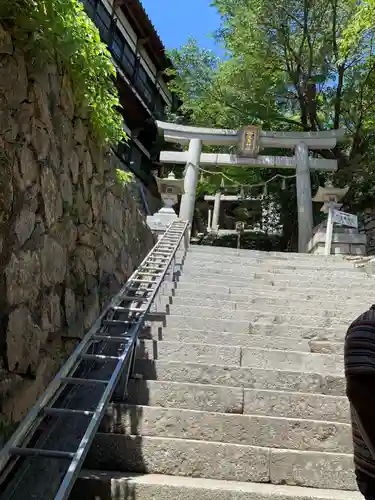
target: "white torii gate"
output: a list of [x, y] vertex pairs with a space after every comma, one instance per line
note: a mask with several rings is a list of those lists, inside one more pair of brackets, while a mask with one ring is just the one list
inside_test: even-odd
[[224, 166], [236, 165], [240, 167], [249, 166], [271, 168], [296, 168], [298, 223], [298, 252], [306, 252], [313, 231], [313, 217], [310, 170], [333, 171], [337, 169], [337, 160], [332, 160], [309, 158], [309, 149], [315, 150], [328, 149], [334, 148], [338, 141], [344, 138], [345, 130], [339, 130], [312, 132], [283, 132], [261, 131], [259, 139], [260, 148], [280, 148], [291, 149], [295, 150], [295, 156], [291, 157], [261, 155], [254, 158], [245, 158], [229, 154], [220, 154], [201, 153], [202, 145], [235, 145], [240, 142], [242, 131], [194, 127], [157, 121], [157, 126], [160, 133], [164, 135], [165, 141], [181, 144], [190, 144], [187, 152], [161, 151], [160, 158], [161, 163], [186, 164], [185, 181], [184, 185], [185, 193], [181, 199], [180, 218], [192, 222], [193, 218], [199, 172], [198, 167], [207, 165]]

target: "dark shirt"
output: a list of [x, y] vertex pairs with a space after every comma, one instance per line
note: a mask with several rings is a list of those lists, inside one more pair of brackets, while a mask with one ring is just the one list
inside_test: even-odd
[[375, 478], [375, 305], [370, 310], [358, 317], [349, 328], [346, 336], [344, 353], [345, 365], [345, 373], [347, 385], [347, 395], [350, 402], [351, 410], [354, 456], [354, 463], [357, 470], [371, 478]]

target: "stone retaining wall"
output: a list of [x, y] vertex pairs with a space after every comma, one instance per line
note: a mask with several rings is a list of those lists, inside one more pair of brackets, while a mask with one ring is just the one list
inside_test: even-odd
[[366, 235], [367, 241], [367, 255], [371, 255], [375, 254], [375, 211], [367, 210], [365, 214], [362, 215], [363, 226], [362, 229]]
[[10, 34], [0, 27], [0, 322], [0, 432], [10, 422], [18, 421], [36, 400], [71, 351], [97, 317], [105, 301], [116, 292], [153, 245], [153, 238], [131, 189], [120, 187], [115, 180], [116, 158], [102, 153], [91, 139], [84, 117], [76, 108], [69, 80], [55, 65], [36, 72]]

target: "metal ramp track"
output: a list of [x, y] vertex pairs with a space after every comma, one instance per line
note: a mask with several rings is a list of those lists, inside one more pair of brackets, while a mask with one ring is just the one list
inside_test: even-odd
[[[95, 323], [36, 404], [30, 411], [10, 440], [0, 453], [0, 472], [4, 479], [12, 468], [17, 473], [16, 466], [21, 457], [36, 457], [67, 461], [69, 464], [53, 500], [67, 500], [107, 407], [115, 391], [121, 391], [120, 398], [126, 390], [128, 380], [133, 372], [136, 352], [138, 335], [160, 289], [168, 274], [173, 280], [176, 253], [183, 241], [187, 251], [189, 233], [188, 223], [178, 220], [172, 222], [165, 233]], [[38, 444], [37, 432], [44, 421], [56, 417], [60, 419], [84, 417], [86, 423], [80, 431], [81, 438], [76, 449], [67, 451], [62, 443], [58, 448], [46, 447]], [[67, 408], [66, 401], [80, 403]], [[98, 400], [91, 409], [94, 394]], [[88, 394], [88, 387], [94, 387], [93, 392]]]

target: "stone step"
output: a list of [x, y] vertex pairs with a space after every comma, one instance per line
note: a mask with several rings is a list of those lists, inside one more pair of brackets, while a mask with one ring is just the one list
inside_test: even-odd
[[194, 253], [188, 253], [183, 263], [187, 268], [194, 267], [202, 268], [206, 267], [210, 268], [218, 267], [221, 265], [225, 267], [229, 266], [235, 268], [252, 268], [263, 271], [267, 270], [273, 272], [286, 272], [290, 271], [307, 272], [313, 272], [326, 273], [324, 272], [359, 274], [357, 275], [365, 274], [363, 268], [357, 268], [352, 264], [344, 261], [329, 264], [325, 264], [320, 262], [302, 261], [281, 261], [276, 259], [248, 258], [234, 258], [226, 256], [214, 255], [205, 256], [205, 255], [198, 255]]
[[263, 369], [273, 369], [320, 373], [339, 374], [343, 373], [344, 365], [343, 356], [337, 355], [310, 353], [294, 351], [273, 350], [269, 349], [249, 348], [245, 347], [241, 349], [241, 366], [258, 368]]
[[322, 421], [338, 422], [350, 424], [350, 415], [348, 399], [344, 396], [336, 396], [295, 392], [265, 390], [253, 389], [244, 389], [244, 414], [249, 414], [278, 417], [304, 419]]
[[349, 490], [356, 490], [352, 454], [345, 454], [311, 451], [305, 451], [259, 447], [245, 445], [171, 438], [152, 437], [101, 433], [97, 433], [86, 458], [85, 467], [93, 469], [154, 473], [227, 480], [261, 482]]
[[311, 271], [311, 272], [288, 271], [288, 273], [281, 273], [259, 269], [251, 267], [232, 268], [230, 263], [227, 268], [223, 267], [219, 268], [211, 269], [209, 265], [204, 266], [184, 267], [180, 269], [176, 274], [178, 280], [185, 279], [192, 280], [198, 278], [206, 280], [210, 279], [221, 280], [256, 282], [264, 284], [271, 282], [283, 284], [286, 283], [302, 282], [312, 286], [316, 283], [322, 282], [326, 286], [336, 286], [339, 284], [344, 286], [348, 281], [352, 282], [356, 287], [360, 287], [362, 283], [366, 283], [369, 288], [370, 284], [371, 276], [363, 273], [346, 273], [336, 274], [323, 271], [319, 273]]
[[212, 364], [218, 363], [227, 366], [235, 366], [252, 367], [262, 369], [288, 370], [293, 371], [320, 373], [340, 374], [344, 371], [343, 356], [337, 355], [266, 349], [207, 344], [200, 344], [183, 342], [155, 341], [141, 340], [137, 353], [137, 358], [169, 361], [190, 362]]
[[141, 340], [137, 350], [137, 358], [144, 359], [149, 359], [167, 361], [178, 361], [181, 363], [191, 361], [210, 364], [218, 363], [227, 366], [240, 366], [241, 360], [241, 347], [237, 347], [221, 345], [198, 345], [194, 343], [186, 343], [162, 341], [157, 341]]
[[234, 259], [218, 259], [215, 261], [208, 259], [203, 259], [193, 256], [183, 262], [179, 268], [180, 272], [192, 273], [197, 272], [203, 273], [240, 275], [243, 274], [250, 276], [254, 274], [266, 275], [271, 274], [277, 276], [286, 276], [296, 274], [307, 277], [314, 277], [321, 276], [322, 278], [341, 279], [356, 279], [370, 280], [369, 274], [363, 267], [357, 268], [350, 266], [340, 267], [334, 266], [330, 267], [310, 265], [286, 265], [282, 262], [278, 263], [271, 263], [252, 261], [238, 261]]
[[201, 330], [203, 326], [206, 332], [217, 331], [225, 333], [243, 334], [271, 336], [278, 336], [299, 339], [310, 339], [326, 341], [334, 341], [341, 342], [345, 337], [348, 325], [339, 325], [336, 327], [326, 328], [311, 326], [304, 326], [300, 327], [295, 325], [266, 323], [254, 323], [247, 321], [226, 320], [209, 318], [202, 319], [198, 317], [192, 317], [176, 315], [167, 315], [162, 322], [159, 321], [147, 322], [145, 326], [158, 331], [164, 327], [175, 329], [181, 329], [193, 331]]
[[244, 389], [241, 387], [232, 387], [224, 385], [194, 384], [159, 380], [136, 380], [129, 383], [127, 399], [127, 403], [134, 405], [167, 407], [223, 413], [242, 414], [244, 405]]
[[344, 342], [321, 341], [317, 340], [310, 340], [309, 343], [309, 348], [310, 352], [314, 353], [327, 354], [337, 354], [344, 355]]
[[266, 274], [254, 273], [250, 271], [242, 271], [237, 274], [229, 273], [213, 273], [207, 269], [203, 272], [196, 270], [189, 272], [184, 270], [179, 278], [179, 281], [199, 281], [201, 285], [207, 283], [211, 283], [219, 285], [229, 283], [233, 286], [242, 287], [248, 285], [262, 287], [266, 285], [271, 286], [289, 286], [293, 287], [297, 286], [304, 287], [319, 287], [327, 289], [346, 288], [349, 282], [352, 289], [357, 290], [364, 288], [370, 291], [373, 287], [373, 281], [369, 278], [361, 277], [357, 280], [350, 277], [330, 278], [323, 275], [313, 276], [295, 273], [288, 275], [277, 275], [270, 273]]
[[[169, 328], [153, 328], [144, 330], [140, 335], [140, 339], [147, 339], [177, 342], [183, 342], [199, 344], [210, 344], [272, 349], [289, 350], [297, 350], [303, 352], [311, 352], [310, 344], [308, 340], [279, 337], [274, 337], [250, 334], [239, 334], [211, 331], [186, 330]], [[321, 349], [321, 353], [329, 353], [329, 342], [325, 342], [324, 348]], [[315, 352], [320, 352], [319, 347], [319, 342], [314, 343]], [[332, 353], [337, 352], [334, 349]]]
[[315, 269], [323, 271], [326, 270], [342, 270], [355, 273], [363, 272], [363, 267], [358, 267], [354, 260], [348, 260], [342, 256], [332, 256], [327, 259], [323, 256], [302, 256], [301, 253], [298, 257], [282, 254], [285, 256], [270, 256], [265, 253], [260, 253], [256, 254], [247, 252], [240, 254], [236, 252], [232, 253], [225, 252], [222, 248], [220, 251], [213, 252], [203, 252], [189, 251], [185, 258], [184, 263], [192, 263], [196, 262], [208, 265], [220, 262], [224, 265], [231, 264], [237, 265], [268, 266], [272, 268], [288, 267], [292, 267], [300, 269]]
[[172, 438], [246, 445], [270, 448], [277, 448], [307, 451], [322, 451], [334, 453], [352, 453], [352, 442], [351, 425], [342, 423], [248, 415], [236, 415], [184, 409], [147, 406], [135, 406], [123, 404], [109, 407], [101, 427], [101, 432], [129, 435]]
[[200, 343], [205, 344], [222, 345], [226, 345], [242, 347], [261, 348], [277, 350], [295, 350], [303, 352], [307, 352], [325, 354], [343, 354], [344, 346], [344, 341], [329, 341], [311, 340], [277, 336], [249, 334], [239, 334], [224, 332], [197, 330], [177, 329], [165, 327], [157, 327], [153, 328], [147, 328], [140, 333], [140, 339], [145, 340], [160, 340], [174, 342]]
[[350, 423], [350, 418], [348, 401], [346, 397], [296, 392], [279, 391], [262, 389], [249, 389], [245, 387], [230, 387], [223, 385], [194, 384], [168, 381], [142, 380], [144, 381], [131, 381], [128, 390], [127, 403], [134, 405], [166, 407], [211, 412], [268, 416], [280, 418], [291, 418], [333, 422]]
[[320, 256], [302, 253], [286, 252], [278, 252], [274, 251], [270, 252], [254, 250], [241, 249], [237, 249], [225, 247], [200, 245], [191, 245], [188, 254], [213, 255], [221, 257], [229, 257], [252, 258], [260, 259], [264, 261], [275, 259], [285, 262], [285, 261], [302, 262], [315, 262], [323, 264], [334, 265], [342, 263], [349, 264], [351, 262], [341, 255]]
[[118, 473], [99, 471], [93, 471], [83, 470], [71, 494], [70, 500], [98, 500], [98, 498], [108, 500], [363, 500], [362, 495], [357, 491], [346, 491], [327, 489], [315, 489], [293, 486], [217, 480], [152, 474]]
[[342, 297], [330, 297], [329, 304], [323, 295], [308, 295], [307, 292], [284, 295], [277, 294], [271, 291], [267, 294], [257, 290], [248, 290], [248, 294], [225, 293], [215, 292], [211, 287], [207, 290], [203, 289], [191, 288], [183, 286], [178, 286], [171, 294], [170, 302], [189, 300], [198, 300], [202, 301], [206, 299], [215, 303], [229, 302], [237, 304], [239, 309], [247, 307], [261, 305], [271, 310], [274, 308], [291, 306], [295, 306], [298, 301], [298, 308], [313, 307], [317, 309], [324, 307], [324, 311], [348, 310], [354, 314], [361, 314], [365, 309], [367, 305], [367, 297], [364, 303], [360, 298], [354, 299], [349, 299]]
[[220, 308], [227, 310], [244, 311], [250, 311], [256, 314], [267, 314], [271, 315], [282, 314], [292, 314], [296, 309], [305, 311], [305, 315], [319, 316], [321, 317], [351, 321], [365, 310], [362, 304], [354, 308], [348, 311], [348, 307], [344, 306], [330, 309], [325, 309], [327, 303], [321, 303], [319, 307], [315, 304], [308, 301], [303, 306], [293, 301], [290, 301], [284, 305], [273, 305], [265, 304], [260, 301], [255, 304], [247, 303], [243, 301], [239, 302], [229, 300], [221, 300], [219, 304], [216, 298], [182, 297], [178, 294], [170, 300], [172, 308], [183, 306], [190, 307], [207, 307], [216, 309], [220, 304]]
[[247, 294], [257, 292], [261, 294], [276, 293], [281, 294], [289, 290], [292, 294], [296, 293], [307, 296], [318, 296], [323, 297], [327, 296], [328, 290], [330, 295], [337, 297], [344, 297], [354, 299], [360, 299], [366, 303], [372, 303], [372, 292], [369, 287], [356, 287], [350, 288], [348, 283], [341, 284], [334, 283], [329, 285], [322, 285], [320, 282], [315, 284], [297, 283], [292, 284], [287, 282], [279, 283], [261, 283], [258, 281], [250, 280], [241, 282], [229, 280], [205, 279], [201, 278], [194, 279], [182, 279], [176, 284], [176, 289], [196, 287], [198, 282], [202, 290], [212, 288], [221, 293]]
[[313, 310], [306, 312], [298, 308], [298, 312], [276, 314], [271, 311], [265, 312], [261, 312], [243, 309], [238, 309], [234, 310], [222, 308], [220, 304], [217, 304], [216, 308], [201, 306], [178, 305], [172, 304], [169, 307], [172, 316], [198, 317], [202, 320], [209, 319], [232, 321], [245, 321], [250, 322], [255, 329], [258, 323], [280, 325], [284, 324], [313, 326], [321, 328], [342, 328], [346, 331], [348, 327], [349, 318], [338, 318], [314, 315]]
[[192, 258], [183, 262], [182, 271], [184, 275], [199, 273], [203, 274], [240, 276], [244, 274], [249, 277], [260, 278], [267, 278], [278, 277], [286, 279], [296, 275], [300, 276], [304, 280], [311, 278], [317, 279], [320, 277], [326, 281], [338, 279], [348, 279], [356, 281], [368, 281], [372, 278], [361, 268], [354, 268], [350, 267], [346, 268], [323, 268], [309, 267], [287, 266], [282, 265], [274, 266], [263, 264], [241, 264], [234, 261], [230, 262], [223, 262], [219, 260], [216, 262], [204, 261]]
[[[200, 293], [242, 295], [244, 297], [262, 297], [264, 296], [269, 298], [280, 297], [287, 294], [292, 299], [320, 299], [327, 296], [327, 287], [286, 286], [278, 286], [266, 285], [259, 287], [254, 283], [248, 283], [240, 286], [229, 283], [205, 282], [204, 287], [198, 279], [200, 286], [197, 290], [197, 281], [179, 281], [175, 286], [175, 293], [182, 291], [195, 291], [198, 297]], [[345, 288], [329, 287], [330, 302], [335, 303], [348, 300], [351, 301], [361, 301], [366, 309], [372, 304], [371, 295], [367, 290], [352, 289], [346, 284]]]
[[329, 255], [331, 256], [277, 252], [268, 252], [248, 250], [240, 250], [222, 247], [212, 247], [203, 249], [203, 247], [190, 247], [185, 260], [191, 259], [204, 261], [207, 260], [211, 261], [220, 260], [224, 263], [227, 261], [237, 263], [245, 261], [251, 261], [256, 262], [260, 265], [270, 263], [278, 265], [306, 266], [326, 268], [351, 268], [357, 270], [356, 265], [356, 261], [358, 261], [358, 257], [351, 257], [340, 255]]
[[266, 389], [272, 391], [284, 391], [339, 396], [346, 396], [346, 383], [343, 375], [327, 375], [315, 373], [306, 373], [283, 370], [266, 370], [255, 368], [221, 365], [217, 362], [213, 364], [208, 364], [191, 362], [181, 363], [179, 361], [141, 360], [136, 361], [136, 372], [148, 380], [168, 381], [206, 385], [212, 385], [254, 389]]

